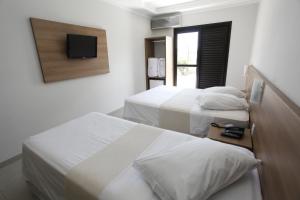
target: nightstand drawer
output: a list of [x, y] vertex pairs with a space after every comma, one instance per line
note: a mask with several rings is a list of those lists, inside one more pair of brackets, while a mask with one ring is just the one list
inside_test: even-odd
[[211, 126], [209, 130], [208, 137], [209, 138], [218, 141], [234, 145], [246, 148], [252, 151], [253, 149], [252, 142], [252, 138], [250, 129], [245, 129], [245, 131], [244, 135], [241, 139], [237, 139], [224, 136], [221, 135], [221, 133], [224, 129], [223, 128], [219, 128], [213, 127]]

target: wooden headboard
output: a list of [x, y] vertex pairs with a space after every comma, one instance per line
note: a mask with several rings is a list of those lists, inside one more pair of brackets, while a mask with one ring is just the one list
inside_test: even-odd
[[262, 190], [264, 200], [300, 200], [300, 108], [295, 104], [284, 94], [277, 88], [256, 69], [252, 66], [249, 66], [247, 71], [246, 78], [246, 88], [248, 93], [250, 93], [252, 85], [254, 79], [260, 79], [264, 81], [264, 89], [262, 99], [260, 105], [251, 105], [251, 110], [250, 115], [251, 123], [255, 123], [255, 130], [253, 136], [254, 151], [257, 158], [262, 160], [263, 163], [259, 170]]

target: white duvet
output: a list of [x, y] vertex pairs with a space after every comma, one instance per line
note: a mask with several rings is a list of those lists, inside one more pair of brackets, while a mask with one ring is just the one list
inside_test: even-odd
[[[145, 124], [159, 127], [159, 119], [160, 121], [159, 112], [160, 106], [178, 93], [184, 89], [180, 88], [167, 86], [160, 86], [149, 90], [145, 91], [127, 98], [125, 102], [123, 117], [126, 119]], [[249, 113], [244, 110], [235, 110], [229, 111], [209, 110], [203, 109], [199, 106], [199, 102], [195, 97], [195, 102], [190, 111], [190, 127], [189, 134], [196, 135], [201, 137], [205, 137], [208, 131], [210, 123], [214, 122], [217, 123], [232, 123], [237, 126], [244, 127], [248, 126], [249, 117]], [[199, 95], [203, 94], [203, 90], [199, 89], [194, 90], [199, 93]]]
[[[120, 119], [97, 113], [91, 113], [87, 115], [29, 138], [24, 144], [23, 161], [24, 159], [24, 171], [28, 181], [36, 187], [40, 191], [39, 195], [41, 199], [64, 200], [64, 178], [68, 171], [79, 163], [105, 147], [125, 133], [131, 128], [137, 124], [135, 123]], [[99, 196], [99, 200], [159, 200], [142, 178], [137, 170], [130, 166], [115, 178], [103, 191]], [[257, 171], [253, 170], [237, 182], [210, 198], [212, 200], [261, 200], [260, 188]], [[188, 135], [166, 130], [163, 134], [144, 151], [141, 156], [149, 155], [175, 146], [198, 138]]]

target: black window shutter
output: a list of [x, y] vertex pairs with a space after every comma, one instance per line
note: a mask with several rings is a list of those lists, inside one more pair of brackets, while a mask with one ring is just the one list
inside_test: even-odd
[[198, 67], [197, 88], [204, 88], [216, 86], [224, 86], [226, 81], [227, 66], [230, 40], [231, 28], [231, 22], [226, 22], [222, 23], [206, 25], [201, 26], [200, 30], [198, 60]]

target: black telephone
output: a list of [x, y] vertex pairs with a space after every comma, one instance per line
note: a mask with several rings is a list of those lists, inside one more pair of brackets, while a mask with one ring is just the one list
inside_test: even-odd
[[245, 128], [237, 127], [232, 124], [227, 124], [223, 126], [220, 125], [215, 123], [212, 123], [211, 125], [218, 128], [224, 128], [224, 131], [221, 132], [221, 135], [224, 136], [233, 138], [240, 139], [243, 137]]

